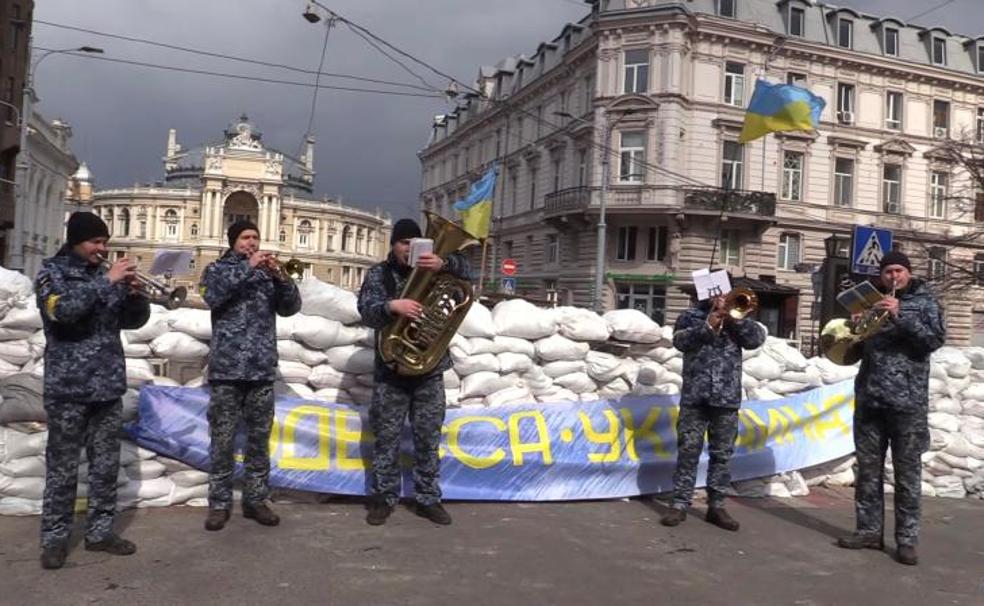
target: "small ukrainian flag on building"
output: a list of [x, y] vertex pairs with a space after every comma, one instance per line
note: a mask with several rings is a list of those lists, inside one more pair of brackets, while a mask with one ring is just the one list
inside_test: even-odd
[[810, 131], [818, 129], [821, 115], [826, 105], [825, 100], [806, 89], [798, 86], [782, 84], [772, 84], [759, 78], [746, 113], [743, 129], [739, 137], [739, 143], [747, 143], [773, 132], [788, 131]]
[[485, 239], [489, 236], [494, 192], [498, 174], [498, 166], [493, 166], [480, 180], [473, 184], [467, 197], [455, 203], [453, 207], [461, 216], [463, 229], [476, 238]]

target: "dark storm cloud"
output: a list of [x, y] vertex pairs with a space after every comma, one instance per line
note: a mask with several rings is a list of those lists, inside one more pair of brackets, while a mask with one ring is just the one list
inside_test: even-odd
[[[311, 89], [157, 70], [54, 55], [44, 61], [37, 73], [38, 108], [47, 118], [62, 117], [74, 126], [76, 155], [90, 164], [100, 188], [160, 180], [167, 130], [176, 127], [179, 140], [186, 148], [217, 139], [228, 123], [244, 112], [263, 130], [266, 143], [292, 155], [298, 152], [311, 107]], [[304, 0], [36, 0], [35, 19], [316, 70], [326, 30], [301, 18]], [[566, 22], [579, 20], [588, 10], [573, 0], [322, 0], [327, 6], [458, 79], [471, 84], [480, 66], [492, 64], [509, 55], [533, 52], [540, 41], [554, 38]], [[401, 216], [415, 209], [421, 174], [415, 153], [426, 143], [432, 116], [449, 110], [445, 101], [321, 90], [315, 119], [317, 190], [371, 208], [377, 206]], [[55, 50], [87, 44], [104, 48], [108, 57], [278, 79], [312, 81], [314, 76], [194, 55], [35, 24], [34, 45]], [[419, 84], [415, 79], [368, 46], [342, 25], [332, 30], [324, 70]], [[956, 0], [949, 6], [918, 20], [924, 23], [941, 24], [959, 33], [984, 33], [984, 16], [970, 8], [979, 0]], [[867, 12], [909, 18], [939, 3], [922, 0], [848, 0], [840, 3]], [[440, 89], [447, 81], [411, 63], [414, 70]], [[370, 87], [353, 81], [323, 78], [322, 84]]]

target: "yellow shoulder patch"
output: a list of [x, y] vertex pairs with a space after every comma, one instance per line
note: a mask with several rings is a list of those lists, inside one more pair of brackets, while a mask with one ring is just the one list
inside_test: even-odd
[[51, 321], [58, 321], [55, 314], [56, 307], [58, 302], [60, 298], [60, 295], [49, 295], [45, 300], [44, 310], [47, 315]]

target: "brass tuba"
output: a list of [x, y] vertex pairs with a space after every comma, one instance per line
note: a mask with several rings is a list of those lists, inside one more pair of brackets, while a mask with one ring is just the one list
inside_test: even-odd
[[725, 299], [725, 312], [732, 318], [736, 320], [741, 320], [754, 313], [758, 308], [758, 298], [754, 291], [747, 288], [738, 288], [729, 292]]
[[[433, 370], [447, 351], [449, 344], [473, 302], [473, 293], [471, 284], [448, 273], [413, 269], [400, 297], [418, 301], [423, 309], [418, 320], [400, 317], [381, 331], [377, 339], [378, 352], [383, 361], [401, 376], [421, 376]], [[478, 242], [477, 238], [465, 231], [458, 225], [434, 213], [425, 211], [427, 222], [426, 237], [434, 241], [433, 254], [443, 257]]]
[[[880, 311], [870, 307], [855, 320], [842, 318], [836, 318], [826, 323], [821, 331], [820, 342], [820, 347], [822, 355], [836, 364], [850, 366], [861, 360], [864, 347], [864, 341], [880, 331], [891, 314], [887, 311]], [[896, 286], [894, 281], [891, 296], [896, 296]]]

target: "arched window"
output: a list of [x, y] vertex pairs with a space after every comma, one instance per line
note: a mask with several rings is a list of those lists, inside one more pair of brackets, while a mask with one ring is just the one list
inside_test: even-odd
[[341, 248], [342, 252], [349, 252], [352, 237], [351, 231], [352, 231], [350, 226], [347, 225], [343, 227]]
[[164, 217], [165, 227], [165, 235], [169, 238], [178, 238], [178, 223], [179, 223], [177, 210], [169, 209], [165, 213]]
[[125, 208], [120, 211], [120, 217], [121, 231], [120, 235], [124, 237], [128, 237], [130, 233], [130, 211]]
[[784, 233], [780, 235], [777, 251], [777, 268], [787, 270], [794, 270], [796, 265], [800, 263], [801, 245], [801, 235], [793, 233]]
[[302, 220], [298, 227], [298, 246], [303, 247], [310, 247], [310, 235], [313, 230], [311, 222], [307, 220]]
[[199, 234], [199, 229], [197, 224], [192, 224], [190, 228], [190, 233], [192, 237], [197, 237]]
[[281, 243], [285, 243], [287, 239], [287, 235], [285, 230], [281, 230], [279, 234], [279, 240]]
[[111, 235], [113, 235], [114, 231], [114, 213], [112, 208], [107, 209], [104, 217], [104, 221], [108, 227]]

